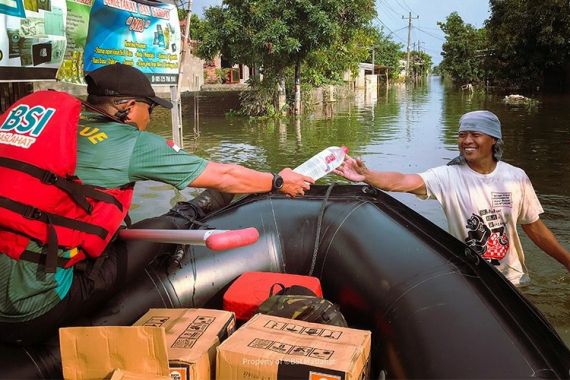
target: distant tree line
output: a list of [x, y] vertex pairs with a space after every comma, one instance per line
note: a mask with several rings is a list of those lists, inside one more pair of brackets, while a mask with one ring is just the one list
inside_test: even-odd
[[444, 22], [437, 23], [445, 34], [445, 42], [443, 46], [443, 59], [438, 69], [442, 75], [447, 75], [458, 84], [490, 85], [505, 89], [518, 89], [530, 91], [543, 90], [563, 90], [567, 88], [570, 71], [570, 3], [566, 0], [490, 0], [490, 17], [480, 29], [465, 23], [456, 12], [449, 15]]
[[[373, 50], [375, 63], [387, 67], [391, 77], [397, 76], [400, 70], [401, 46], [373, 25], [372, 21], [376, 15], [375, 2], [371, 0], [224, 0], [222, 5], [205, 8], [203, 20], [192, 15], [190, 26], [190, 36], [199, 41], [196, 54], [203, 59], [211, 59], [220, 54], [231, 64], [245, 64], [263, 75], [263, 82], [257, 77], [249, 79], [252, 90], [246, 100], [252, 104], [247, 113], [260, 114], [281, 113], [275, 107], [277, 98], [287, 92], [291, 110], [298, 114], [301, 104], [301, 77], [305, 87], [342, 82], [344, 72], [357, 73], [359, 62], [370, 62]], [[431, 57], [418, 53], [412, 57], [422, 62], [421, 70], [428, 72], [424, 67], [431, 66]]]

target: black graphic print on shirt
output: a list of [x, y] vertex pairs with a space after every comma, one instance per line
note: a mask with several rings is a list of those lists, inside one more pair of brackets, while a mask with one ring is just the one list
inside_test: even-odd
[[490, 209], [488, 210], [481, 210], [478, 215], [474, 213], [467, 221], [466, 227], [467, 229], [467, 237], [465, 241], [467, 245], [484, 258], [491, 259], [500, 260], [504, 258], [509, 249], [509, 241], [507, 231], [507, 227], [503, 220], [500, 210], [496, 209]]

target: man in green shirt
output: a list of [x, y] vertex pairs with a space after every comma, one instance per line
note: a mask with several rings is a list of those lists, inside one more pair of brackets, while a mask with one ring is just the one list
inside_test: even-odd
[[[137, 181], [154, 180], [169, 184], [181, 190], [188, 186], [213, 189], [232, 194], [279, 191], [292, 197], [302, 195], [314, 181], [287, 168], [276, 174], [259, 172], [239, 165], [212, 162], [190, 154], [167, 142], [161, 137], [146, 131], [153, 108], [158, 105], [171, 108], [171, 103], [156, 96], [146, 76], [137, 69], [121, 64], [114, 64], [97, 69], [86, 76], [88, 95], [87, 101], [97, 112], [82, 112], [78, 130], [76, 177], [86, 184], [108, 189], [120, 189]], [[128, 254], [128, 249], [122, 241], [116, 241], [108, 246], [104, 254], [98, 258], [86, 260], [81, 267], [57, 268], [55, 273], [41, 273], [44, 268], [36, 262], [14, 259], [5, 254], [0, 254], [0, 340], [8, 343], [29, 344], [40, 342], [56, 332], [58, 327], [69, 325], [77, 318], [95, 308], [115, 293], [119, 287], [141, 272], [157, 253], [154, 249]], [[32, 239], [26, 251], [42, 253], [42, 246]], [[66, 250], [60, 249], [58, 256], [67, 259], [77, 253], [77, 249]], [[203, 199], [193, 202], [201, 207], [205, 203]], [[165, 219], [165, 228], [171, 228]]]

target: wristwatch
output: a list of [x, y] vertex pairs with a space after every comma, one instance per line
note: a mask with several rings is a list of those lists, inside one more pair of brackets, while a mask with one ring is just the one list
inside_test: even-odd
[[283, 178], [278, 174], [274, 173], [271, 174], [273, 175], [272, 186], [271, 191], [274, 192], [279, 190], [282, 189], [284, 182]]

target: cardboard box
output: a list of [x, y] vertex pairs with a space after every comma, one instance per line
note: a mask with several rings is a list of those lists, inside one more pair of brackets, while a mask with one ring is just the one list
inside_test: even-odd
[[172, 380], [201, 380], [214, 379], [215, 375], [216, 347], [235, 330], [235, 317], [233, 313], [228, 311], [204, 309], [151, 309], [135, 323], [134, 326], [146, 326], [163, 327], [165, 331], [170, 371]]
[[117, 369], [111, 375], [110, 380], [171, 380], [170, 376], [150, 375], [146, 375], [135, 372], [128, 371]]
[[168, 376], [169, 374], [166, 343], [164, 329], [153, 327], [124, 327], [107, 326], [103, 327], [77, 327], [63, 328], [59, 330], [63, 372], [64, 378], [71, 380], [85, 380], [106, 379], [110, 378], [114, 370], [118, 368], [140, 374], [142, 379], [145, 375], [160, 376]]
[[265, 315], [257, 314], [217, 348], [216, 379], [223, 380], [237, 379], [257, 380], [292, 379], [327, 380], [359, 380], [368, 376], [371, 341], [371, 331], [366, 331], [319, 324]]

